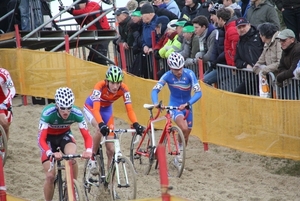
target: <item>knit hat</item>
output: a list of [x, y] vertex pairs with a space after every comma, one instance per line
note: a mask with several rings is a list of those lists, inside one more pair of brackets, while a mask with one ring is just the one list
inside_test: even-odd
[[285, 29], [281, 31], [276, 38], [276, 39], [280, 39], [285, 40], [288, 38], [295, 38], [295, 34], [292, 30], [288, 29]]
[[129, 14], [129, 10], [125, 7], [121, 7], [117, 9], [113, 14], [113, 15], [117, 15], [118, 16], [123, 13]]
[[141, 17], [142, 13], [141, 15], [141, 12], [136, 10], [137, 11], [135, 11], [130, 15], [132, 16]]
[[167, 24], [167, 28], [170, 29], [171, 29], [175, 31], [176, 29], [176, 22], [179, 20], [175, 19], [173, 20], [172, 20]]
[[236, 27], [237, 27], [241, 25], [245, 25], [250, 23], [248, 20], [242, 17], [241, 17], [237, 19], [236, 19], [235, 23], [236, 21]]
[[187, 19], [183, 18], [181, 18], [177, 20], [176, 25], [179, 26], [183, 27], [184, 25], [187, 21]]
[[154, 13], [154, 9], [152, 5], [148, 3], [147, 3], [143, 5], [140, 10], [141, 10], [141, 14], [143, 14]]
[[209, 11], [211, 15], [212, 14], [216, 15], [216, 13], [219, 9], [223, 7], [223, 4], [215, 3], [210, 9]]
[[195, 30], [193, 24], [190, 22], [186, 22], [183, 28], [182, 32], [187, 33], [193, 33]]

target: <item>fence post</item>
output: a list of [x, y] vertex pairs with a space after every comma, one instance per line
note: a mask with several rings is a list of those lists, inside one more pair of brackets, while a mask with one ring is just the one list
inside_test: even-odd
[[[158, 67], [157, 62], [155, 58], [153, 51], [152, 53], [153, 69], [153, 76], [154, 80], [157, 80], [157, 75]], [[152, 49], [154, 48], [156, 44], [156, 40], [155, 31], [152, 31], [151, 33], [152, 45]]]
[[157, 154], [159, 166], [159, 170], [161, 187], [161, 195], [162, 201], [170, 201], [171, 199], [171, 197], [169, 193], [168, 194], [169, 188], [168, 173], [167, 173], [168, 171], [166, 159], [166, 155], [165, 148], [163, 145], [159, 144], [157, 148]]
[[124, 48], [123, 43], [119, 43], [119, 47], [121, 60], [121, 66], [122, 70], [123, 70], [127, 72], [127, 68], [126, 65], [127, 67], [126, 61], [125, 52]]
[[2, 201], [6, 201], [6, 191], [5, 180], [4, 176], [3, 161], [2, 154], [3, 154], [0, 149], [0, 200]]

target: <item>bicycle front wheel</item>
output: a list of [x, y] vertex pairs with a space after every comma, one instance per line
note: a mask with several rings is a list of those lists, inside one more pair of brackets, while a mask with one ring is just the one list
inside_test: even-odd
[[144, 174], [148, 175], [151, 169], [154, 159], [154, 151], [153, 144], [151, 138], [151, 132], [150, 130], [146, 133], [144, 133], [139, 142], [137, 139], [139, 137], [136, 133], [132, 138], [130, 150], [130, 159], [134, 167], [137, 174]]
[[[185, 146], [185, 139], [183, 134], [180, 128], [176, 126], [172, 126], [170, 129], [169, 138], [169, 142], [167, 138], [168, 134], [166, 136], [163, 142], [164, 142], [165, 147], [166, 151], [166, 157], [168, 168], [168, 173], [169, 177], [181, 177], [182, 174], [184, 169], [185, 163], [185, 157], [186, 153]], [[178, 147], [179, 143], [180, 141], [182, 144], [181, 148]]]
[[2, 126], [0, 124], [0, 156], [2, 156], [3, 163], [3, 167], [4, 167], [8, 153], [7, 146], [7, 138], [6, 133]]
[[124, 156], [120, 156], [117, 161], [113, 167], [113, 169], [110, 178], [109, 188], [111, 196], [111, 200], [117, 200], [119, 201], [124, 200], [129, 200], [136, 199], [136, 193], [137, 189], [136, 185], [136, 175], [135, 171], [131, 162], [128, 158]]
[[[75, 179], [73, 179], [73, 183], [74, 187], [73, 185], [75, 196], [75, 201], [83, 201], [85, 200], [82, 192], [80, 186], [81, 188], [81, 186], [77, 180]], [[64, 183], [64, 192], [63, 201], [74, 201], [70, 199], [68, 197], [68, 191], [67, 186], [65, 181]]]
[[[99, 196], [100, 190], [100, 185], [101, 179], [99, 174], [95, 175], [93, 175], [90, 171], [90, 167], [89, 169], [88, 164], [89, 160], [86, 160], [84, 168], [83, 182], [84, 186], [84, 191], [87, 201], [95, 201], [99, 198], [96, 197]], [[98, 157], [99, 159], [99, 156], [95, 156], [97, 159], [97, 168], [99, 171], [99, 165], [98, 167], [99, 162]]]

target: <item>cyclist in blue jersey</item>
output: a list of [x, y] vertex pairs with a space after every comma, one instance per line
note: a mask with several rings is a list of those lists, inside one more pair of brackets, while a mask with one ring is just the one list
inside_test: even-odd
[[[172, 118], [180, 129], [181, 129], [184, 135], [186, 144], [187, 146], [189, 135], [190, 135], [193, 123], [192, 105], [201, 98], [202, 92], [198, 81], [194, 72], [189, 69], [183, 68], [185, 61], [183, 56], [178, 53], [174, 52], [169, 55], [167, 61], [169, 68], [170, 66], [170, 71], [167, 71], [160, 79], [154, 87], [152, 91], [151, 96], [153, 104], [158, 105], [158, 94], [166, 83], [168, 85], [170, 92], [169, 106], [178, 106], [180, 110], [171, 111]], [[190, 108], [189, 114], [185, 120], [184, 118], [187, 111], [185, 109]], [[182, 142], [179, 141], [179, 148], [181, 148]], [[191, 95], [191, 91], [194, 91], [194, 96]], [[180, 163], [180, 156], [179, 154], [178, 159]]]

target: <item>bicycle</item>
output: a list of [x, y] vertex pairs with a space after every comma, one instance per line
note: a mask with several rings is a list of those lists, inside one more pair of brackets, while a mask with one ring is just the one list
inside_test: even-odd
[[[82, 155], [63, 155], [62, 158], [62, 160], [55, 160], [54, 157], [50, 163], [50, 167], [48, 171], [51, 171], [54, 167], [56, 162], [57, 173], [56, 178], [54, 182], [54, 186], [57, 186], [59, 195], [59, 201], [68, 201], [69, 199], [67, 184], [67, 181], [64, 180], [62, 176], [62, 170], [65, 170], [65, 164], [64, 166], [61, 162], [64, 158], [64, 160], [68, 160], [76, 158], [81, 158]], [[74, 187], [69, 193], [73, 193], [72, 194], [75, 199], [70, 199], [70, 201], [74, 201], [72, 200], [79, 201], [84, 201], [82, 192], [81, 191], [79, 182], [75, 179], [73, 179], [73, 183]]]
[[[144, 104], [144, 108], [148, 109], [150, 114], [150, 118], [148, 122], [147, 127], [144, 131], [141, 138], [136, 134], [133, 136], [130, 149], [130, 158], [137, 173], [142, 173], [148, 175], [155, 160], [156, 160], [155, 170], [158, 168], [158, 162], [156, 156], [156, 149], [157, 147], [155, 137], [155, 132], [154, 123], [164, 120], [166, 121], [160, 137], [158, 143], [158, 144], [162, 144], [165, 146], [167, 163], [168, 165], [168, 177], [181, 177], [182, 173], [184, 169], [186, 152], [185, 151], [185, 139], [183, 134], [181, 130], [178, 126], [173, 126], [170, 111], [173, 110], [178, 110], [178, 107], [170, 106], [163, 106], [161, 101], [157, 107], [158, 111], [154, 118], [153, 113], [153, 108], [155, 108], [155, 105], [149, 104]], [[167, 110], [166, 114], [160, 117], [159, 116], [163, 109]], [[180, 153], [182, 159], [180, 163], [177, 158], [177, 157]], [[178, 139], [182, 144], [181, 151], [179, 150], [179, 146]], [[188, 115], [189, 111], [188, 108], [185, 117], [185, 119]]]
[[[100, 144], [96, 155], [95, 156], [99, 172], [97, 175], [93, 175], [90, 171], [88, 165], [88, 159], [85, 164], [83, 181], [84, 185], [85, 194], [88, 201], [95, 200], [99, 200], [98, 196], [100, 192], [104, 192], [108, 190], [110, 195], [110, 200], [131, 200], [136, 198], [136, 192], [137, 188], [136, 179], [136, 174], [133, 166], [131, 162], [127, 157], [123, 156], [121, 152], [119, 136], [124, 133], [128, 132], [132, 133], [137, 131], [134, 129], [118, 129], [109, 131], [114, 133], [114, 139], [107, 139], [105, 136]], [[103, 143], [114, 143], [114, 153], [111, 164], [110, 164], [106, 175], [105, 171], [104, 160], [102, 147]]]
[[[8, 141], [6, 133], [2, 125], [0, 125], [0, 157], [2, 157], [3, 164], [3, 168], [4, 167], [8, 154]], [[6, 118], [9, 118], [10, 114], [11, 112], [12, 114], [12, 107], [8, 107], [10, 108], [7, 108], [8, 114], [7, 113]]]

